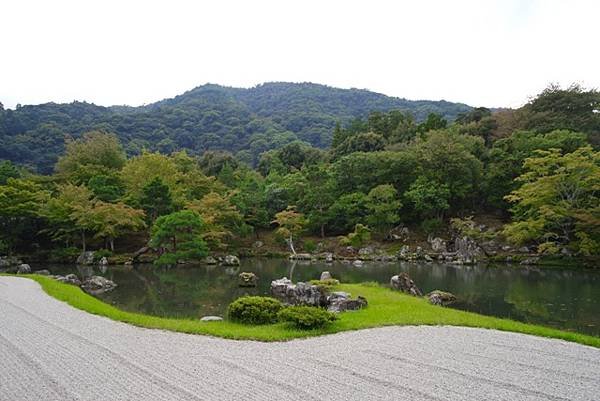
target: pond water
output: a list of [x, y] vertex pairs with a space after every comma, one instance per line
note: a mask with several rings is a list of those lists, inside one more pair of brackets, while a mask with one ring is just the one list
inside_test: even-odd
[[[99, 297], [103, 300], [125, 310], [161, 316], [198, 318], [207, 315], [223, 315], [229, 303], [239, 296], [248, 295], [268, 295], [271, 280], [286, 276], [296, 282], [319, 278], [321, 272], [328, 269], [336, 279], [346, 283], [357, 283], [371, 281], [387, 284], [391, 276], [400, 272], [407, 272], [425, 293], [435, 289], [450, 291], [460, 298], [452, 307], [480, 313], [595, 335], [600, 335], [600, 270], [548, 269], [499, 265], [460, 266], [443, 264], [395, 263], [369, 262], [360, 268], [340, 261], [332, 264], [292, 262], [286, 260], [252, 258], [243, 260], [240, 268], [228, 268], [221, 266], [181, 266], [170, 269], [144, 265], [134, 268], [112, 267], [103, 275], [118, 283], [118, 288]], [[253, 272], [259, 276], [258, 288], [238, 288], [237, 276], [242, 271]], [[66, 274], [77, 270], [73, 266], [46, 266], [54, 273]]]

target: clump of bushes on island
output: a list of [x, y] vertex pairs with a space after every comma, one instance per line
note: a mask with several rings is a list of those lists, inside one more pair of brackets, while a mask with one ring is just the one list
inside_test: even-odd
[[229, 306], [228, 311], [228, 315], [231, 320], [239, 323], [256, 325], [269, 324], [280, 322], [288, 323], [296, 328], [309, 330], [323, 327], [337, 320], [336, 315], [321, 308], [312, 306], [290, 306], [286, 307], [279, 301], [271, 297], [253, 296], [244, 296], [232, 302]]

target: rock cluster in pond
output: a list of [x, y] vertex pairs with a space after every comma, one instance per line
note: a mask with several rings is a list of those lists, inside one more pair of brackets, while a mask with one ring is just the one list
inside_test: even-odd
[[403, 272], [399, 274], [392, 276], [390, 280], [390, 285], [392, 289], [398, 290], [410, 295], [417, 296], [423, 296], [421, 291], [407, 273]]
[[451, 304], [455, 302], [457, 298], [451, 293], [439, 290], [434, 290], [427, 294], [426, 297], [431, 304], [434, 305], [446, 306]]
[[318, 286], [309, 283], [299, 282], [295, 284], [290, 280], [285, 277], [281, 279], [271, 281], [271, 294], [285, 304], [290, 305], [325, 306], [327, 297], [325, 291]]
[[221, 263], [225, 266], [238, 266], [240, 265], [240, 261], [238, 257], [233, 255], [227, 255], [222, 258]]
[[238, 285], [241, 287], [256, 287], [258, 282], [258, 278], [255, 273], [249, 272], [241, 272], [238, 276]]
[[[290, 279], [284, 278], [272, 281], [271, 284], [271, 294], [283, 303], [287, 305], [302, 305], [320, 307], [326, 307], [328, 311], [336, 313], [351, 310], [357, 310], [366, 307], [368, 303], [365, 298], [360, 296], [353, 300], [349, 294], [344, 292], [334, 292], [329, 294], [326, 288], [308, 283], [300, 282], [294, 284]], [[332, 278], [330, 274], [322, 274], [321, 277], [327, 277], [330, 281]]]
[[81, 285], [81, 288], [85, 291], [93, 295], [99, 295], [112, 290], [117, 286], [114, 282], [101, 276], [92, 276], [85, 279]]
[[82, 265], [90, 265], [94, 264], [95, 255], [95, 251], [85, 251], [87, 252], [82, 252], [78, 257], [76, 261], [77, 264]]

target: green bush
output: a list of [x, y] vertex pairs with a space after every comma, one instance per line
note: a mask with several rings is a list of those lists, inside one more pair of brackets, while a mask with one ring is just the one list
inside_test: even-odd
[[306, 252], [311, 253], [313, 253], [317, 248], [317, 244], [312, 240], [308, 239], [303, 241], [303, 248]]
[[281, 310], [278, 315], [279, 320], [285, 322], [290, 323], [296, 327], [302, 329], [313, 329], [320, 328], [332, 323], [337, 319], [336, 315], [323, 309], [317, 307], [303, 306], [290, 306], [292, 307], [287, 307]]
[[277, 300], [271, 297], [251, 296], [245, 296], [237, 299], [228, 306], [228, 315], [231, 320], [247, 324], [263, 324], [276, 323], [278, 319], [278, 312], [282, 309], [283, 305]]
[[103, 258], [104, 257], [110, 257], [114, 254], [109, 250], [105, 249], [101, 249], [94, 252], [94, 259], [96, 262]]
[[331, 278], [332, 279], [320, 280], [310, 280], [310, 284], [318, 286], [318, 287], [326, 292], [327, 292], [332, 289], [331, 288], [340, 284], [339, 280]]
[[48, 256], [48, 262], [57, 263], [75, 263], [78, 257], [81, 253], [81, 250], [79, 248], [71, 247], [61, 248], [51, 250]]

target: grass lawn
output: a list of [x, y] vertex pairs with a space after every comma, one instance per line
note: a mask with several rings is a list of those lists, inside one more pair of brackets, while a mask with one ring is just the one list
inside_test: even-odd
[[244, 325], [226, 321], [218, 322], [202, 322], [198, 320], [165, 318], [123, 311], [99, 300], [83, 292], [80, 288], [67, 284], [60, 283], [48, 277], [36, 275], [23, 276], [37, 281], [48, 294], [77, 308], [87, 312], [141, 327], [163, 329], [180, 332], [209, 335], [232, 339], [249, 339], [263, 341], [277, 341], [316, 336], [344, 331], [392, 325], [446, 325], [476, 327], [515, 332], [566, 340], [600, 348], [600, 337], [596, 337], [503, 319], [453, 309], [430, 305], [425, 299], [409, 296], [380, 286], [368, 284], [341, 284], [334, 289], [348, 292], [355, 296], [361, 295], [367, 298], [369, 305], [365, 310], [341, 313], [339, 319], [327, 328], [307, 331], [292, 328], [282, 323], [269, 325], [257, 326]]

